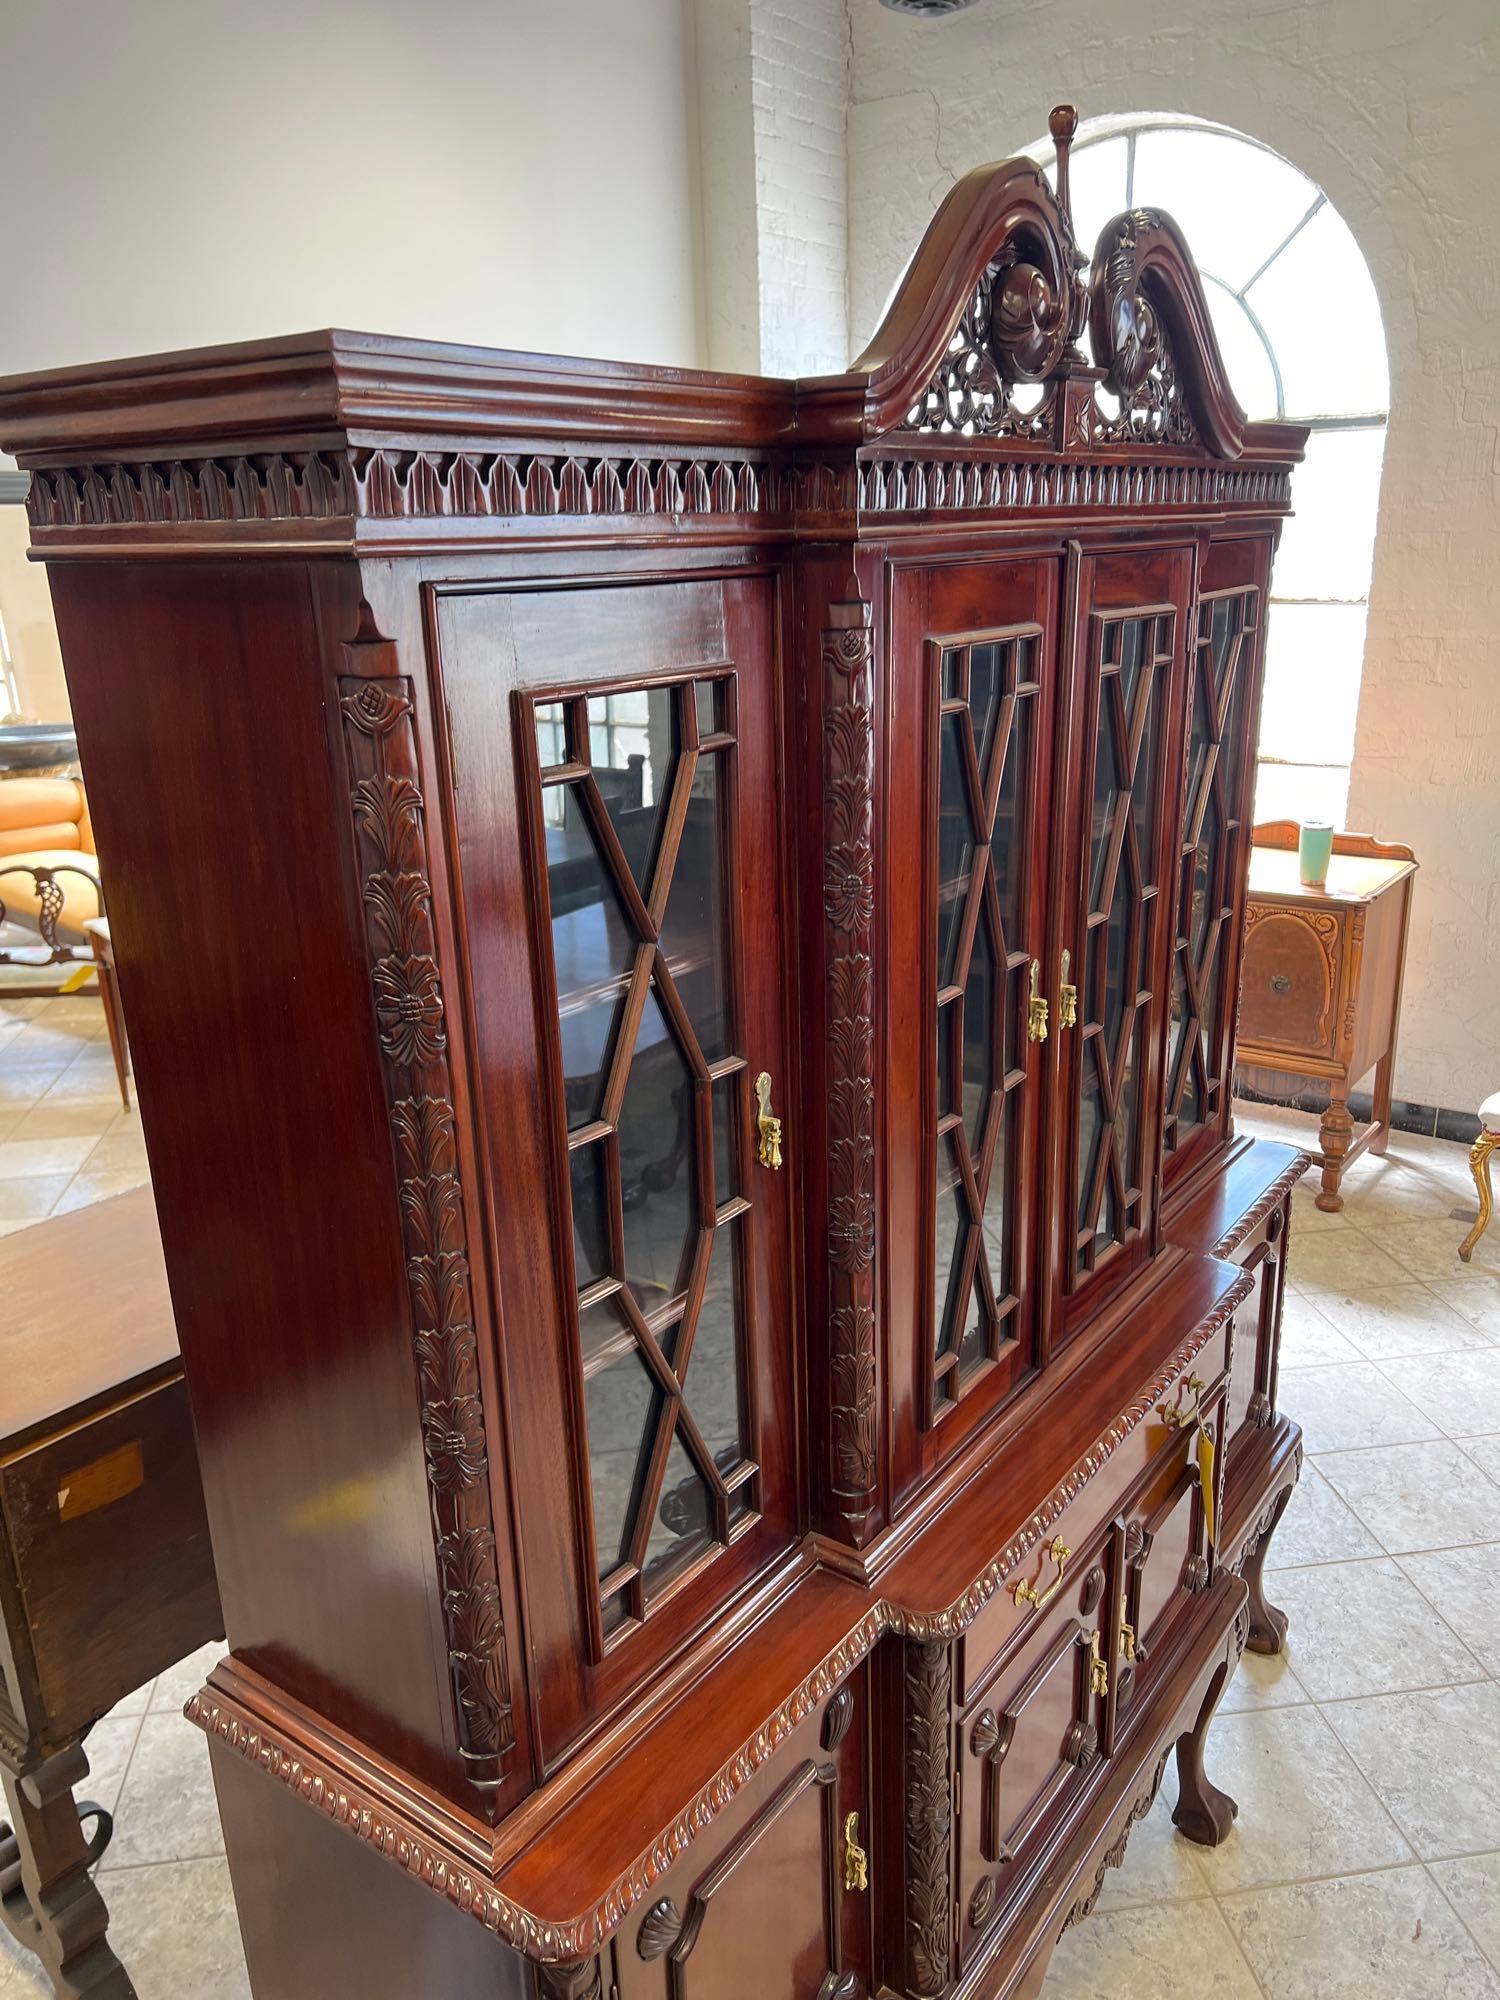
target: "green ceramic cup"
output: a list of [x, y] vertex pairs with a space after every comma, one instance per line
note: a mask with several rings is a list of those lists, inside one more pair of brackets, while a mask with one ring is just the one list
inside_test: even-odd
[[1300, 881], [1304, 887], [1319, 889], [1325, 887], [1331, 858], [1334, 830], [1332, 824], [1327, 822], [1302, 822], [1300, 826], [1298, 848]]

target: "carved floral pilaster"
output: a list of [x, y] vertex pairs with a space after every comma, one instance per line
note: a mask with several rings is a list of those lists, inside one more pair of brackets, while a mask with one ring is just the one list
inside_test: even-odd
[[[489, 1479], [484, 1411], [464, 1219], [443, 996], [437, 958], [411, 685], [404, 677], [340, 676], [339, 693], [375, 1015], [394, 1152], [412, 1323], [415, 1370], [460, 1752], [477, 1787], [497, 1787], [515, 1738]], [[385, 642], [363, 639], [345, 648], [352, 664], [383, 664], [392, 654]]]
[[876, 1358], [874, 1292], [875, 1235], [872, 934], [874, 917], [873, 802], [873, 641], [870, 610], [851, 579], [849, 599], [831, 606], [822, 638], [824, 762], [824, 905], [829, 1069], [827, 1107], [831, 1491], [857, 1542], [861, 1538], [876, 1497]]
[[915, 1996], [940, 1994], [949, 1984], [952, 1937], [951, 1833], [952, 1795], [950, 1727], [951, 1655], [945, 1643], [924, 1643], [908, 1648], [905, 1678], [905, 1774], [906, 1954], [908, 1987]]

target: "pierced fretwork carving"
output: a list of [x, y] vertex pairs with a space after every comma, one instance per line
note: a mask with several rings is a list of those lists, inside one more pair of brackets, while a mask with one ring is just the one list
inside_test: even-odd
[[906, 1767], [905, 1806], [907, 1980], [911, 1993], [924, 1996], [940, 1994], [949, 1982], [952, 1925], [950, 1728], [951, 1662], [948, 1646], [929, 1642], [909, 1648], [905, 1676], [906, 1715], [905, 1732]]
[[[487, 1461], [487, 1449], [441, 985], [437, 960], [411, 687], [405, 678], [348, 674], [338, 681], [375, 1012], [395, 1156], [422, 1426], [460, 1749], [476, 1787], [490, 1791], [502, 1781], [504, 1756], [515, 1740]], [[346, 648], [351, 664], [384, 664], [392, 649], [370, 632]]]
[[1198, 432], [1182, 390], [1167, 331], [1141, 283], [1142, 237], [1163, 232], [1164, 218], [1154, 210], [1133, 210], [1115, 218], [1102, 235], [1096, 253], [1091, 283], [1093, 338], [1096, 362], [1105, 369], [1104, 387], [1119, 400], [1115, 416], [1100, 415], [1098, 437], [1104, 443], [1187, 444], [1198, 442]]
[[828, 992], [828, 1212], [831, 1379], [831, 1490], [857, 1541], [861, 1537], [876, 1495], [876, 1361], [874, 1295], [875, 1243], [872, 932], [874, 916], [873, 841], [873, 642], [869, 609], [852, 578], [847, 601], [833, 605], [821, 640], [824, 683], [824, 907]]

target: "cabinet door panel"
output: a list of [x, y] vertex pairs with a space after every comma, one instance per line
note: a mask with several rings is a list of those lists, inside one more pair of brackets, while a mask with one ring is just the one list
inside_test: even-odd
[[761, 2000], [772, 1994], [794, 2000], [858, 2000], [869, 1991], [870, 1834], [864, 1787], [866, 1732], [865, 1682], [861, 1674], [834, 1695], [816, 1722], [803, 1726], [734, 1815], [725, 1836], [697, 1845], [653, 1887], [653, 1901], [614, 1946], [614, 1984], [622, 2000]]
[[1064, 1302], [1058, 1333], [1065, 1336], [1149, 1255], [1155, 1241], [1160, 1152], [1160, 1055], [1166, 1005], [1181, 757], [1180, 698], [1183, 670], [1183, 621], [1191, 577], [1192, 550], [1165, 550], [1082, 558], [1071, 688], [1070, 771], [1085, 809], [1073, 827], [1067, 869], [1073, 886], [1061, 929], [1076, 975], [1076, 1023], [1058, 1010], [1059, 1074], [1063, 1095], [1057, 1265]]
[[1260, 695], [1264, 590], [1272, 546], [1263, 537], [1211, 544], [1203, 558], [1188, 681], [1185, 767], [1163, 1116], [1166, 1186], [1173, 1186], [1211, 1146], [1227, 1136], [1231, 1066]]
[[1046, 952], [1050, 800], [1055, 747], [1057, 562], [1044, 559], [933, 570], [899, 576], [892, 664], [893, 701], [904, 722], [891, 743], [892, 1118], [894, 1171], [890, 1244], [894, 1332], [912, 1355], [918, 1416], [917, 1463], [929, 1468], [1034, 1370], [1038, 1319], [1036, 1288], [1039, 1179], [1031, 1170], [1041, 1136], [1042, 1043], [1028, 1038], [1028, 995]]
[[549, 1754], [639, 1679], [791, 1539], [797, 1517], [792, 1464], [792, 1320], [784, 1179], [755, 1155], [755, 1078], [764, 1069], [780, 1109], [787, 1083], [778, 835], [774, 585], [766, 577], [440, 599], [439, 627], [452, 732], [462, 890], [470, 910], [471, 983], [506, 1333], [503, 1357], [515, 1409], [517, 1500], [529, 1549], [528, 1633], [554, 1669], [539, 1677]]

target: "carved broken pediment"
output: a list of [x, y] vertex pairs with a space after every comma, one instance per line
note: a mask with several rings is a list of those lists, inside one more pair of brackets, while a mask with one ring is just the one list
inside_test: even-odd
[[1114, 219], [1101, 235], [1091, 275], [1091, 328], [1096, 363], [1104, 369], [1104, 390], [1118, 401], [1115, 415], [1101, 411], [1097, 435], [1101, 442], [1160, 443], [1195, 443], [1199, 436], [1181, 384], [1168, 330], [1142, 284], [1142, 244], [1159, 241], [1176, 228], [1156, 210], [1133, 210]]

